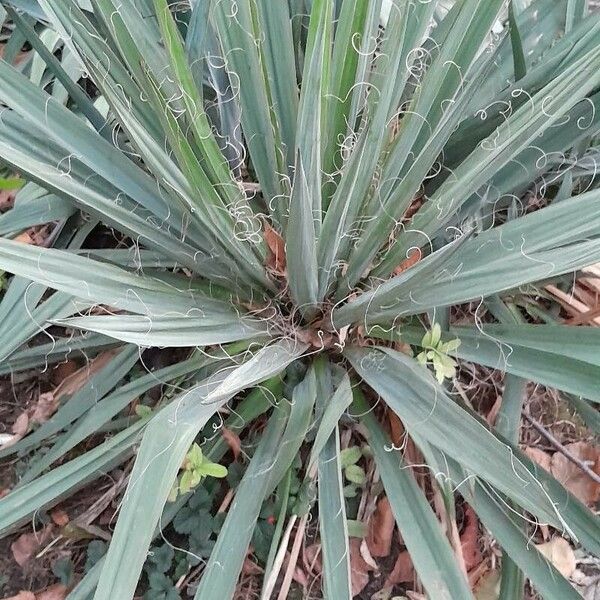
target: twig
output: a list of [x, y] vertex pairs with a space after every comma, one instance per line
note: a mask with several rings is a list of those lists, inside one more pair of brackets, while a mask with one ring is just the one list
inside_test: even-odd
[[600, 485], [600, 476], [593, 471], [586, 463], [578, 458], [567, 449], [556, 437], [533, 418], [524, 412], [523, 415], [527, 421], [562, 454], [569, 460], [577, 466], [593, 480]]
[[585, 312], [581, 313], [578, 315], [565, 320], [565, 323], [572, 325], [578, 325], [583, 323], [587, 323], [592, 320], [600, 316], [600, 306], [597, 306]]
[[284, 600], [288, 597], [288, 593], [290, 588], [297, 563], [301, 545], [304, 539], [304, 535], [308, 517], [308, 513], [301, 518], [295, 537], [288, 564], [277, 600]]
[[297, 519], [297, 515], [292, 515], [290, 518], [283, 536], [280, 542], [279, 548], [274, 562], [270, 572], [266, 576], [266, 580], [264, 584], [261, 596], [261, 600], [268, 600], [270, 597], [275, 587], [276, 581], [284, 561], [286, 552], [294, 525]]

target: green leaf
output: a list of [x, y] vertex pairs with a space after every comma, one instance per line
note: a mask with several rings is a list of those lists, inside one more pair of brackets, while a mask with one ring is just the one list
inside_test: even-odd
[[[184, 277], [174, 277], [166, 280], [158, 275], [153, 277], [138, 275], [113, 265], [96, 261], [64, 251], [37, 247], [4, 239], [0, 243], [0, 267], [58, 290], [95, 303], [104, 303], [121, 309], [148, 315], [180, 313], [201, 315], [204, 309], [213, 306], [221, 311], [225, 305], [206, 295]], [[197, 296], [199, 291], [202, 299]]]
[[[345, 373], [343, 378], [331, 397], [328, 399], [319, 422], [317, 433], [313, 442], [307, 468], [307, 472], [311, 472], [312, 468], [316, 463], [318, 457], [330, 437], [338, 425], [338, 423], [343, 414], [350, 405], [352, 401], [352, 393], [349, 376]], [[342, 467], [347, 466], [356, 462], [360, 459], [361, 454], [353, 461], [355, 449], [361, 450], [356, 447], [352, 447], [341, 451], [339, 459]], [[349, 460], [354, 462], [344, 463]]]
[[363, 468], [357, 465], [353, 464], [348, 466], [344, 469], [344, 474], [347, 480], [357, 485], [363, 485], [366, 481], [366, 475]]
[[303, 313], [309, 314], [319, 300], [317, 259], [316, 246], [320, 234], [322, 214], [322, 147], [325, 141], [322, 137], [327, 116], [325, 96], [329, 86], [330, 68], [330, 47], [332, 31], [333, 0], [314, 0], [310, 19], [302, 88], [298, 118], [296, 144], [296, 167], [290, 202], [289, 218], [285, 232], [287, 264], [291, 294]]
[[280, 440], [277, 461], [271, 469], [271, 480], [269, 492], [273, 491], [294, 463], [313, 423], [314, 416], [313, 411], [317, 395], [315, 366], [311, 364], [304, 379], [294, 387], [286, 425]]
[[[510, 557], [527, 576], [537, 591], [547, 598], [562, 598], [575, 600], [581, 596], [575, 589], [537, 549], [532, 545], [529, 537], [515, 521], [515, 516], [491, 488], [477, 483], [474, 492], [466, 493], [466, 498], [472, 505], [485, 526], [489, 529]], [[512, 600], [523, 595], [522, 580], [513, 581], [514, 595], [499, 595], [502, 600]], [[502, 589], [507, 594], [509, 589], [504, 577], [504, 563], [503, 570]]]
[[[379, 184], [364, 212], [369, 217], [350, 256], [348, 269], [339, 288], [337, 299], [342, 299], [370, 267], [373, 259], [381, 246], [385, 245], [435, 163], [447, 140], [464, 116], [465, 110], [475, 91], [479, 87], [492, 63], [493, 53], [479, 53], [504, 3], [500, 0], [494, 0], [482, 3], [477, 0], [466, 0], [456, 4], [457, 13], [445, 38], [432, 54], [435, 58], [420, 81], [417, 90], [405, 111], [398, 134], [387, 152], [378, 180]], [[417, 23], [411, 22], [407, 25], [411, 37], [417, 29], [425, 33], [434, 6], [429, 2], [417, 4], [407, 12], [414, 15], [421, 13]], [[403, 57], [411, 56], [416, 61], [413, 38], [409, 37], [410, 41], [403, 50]], [[386, 277], [408, 254], [406, 246], [401, 256], [392, 252], [397, 259], [385, 273]]]
[[[349, 536], [344, 497], [340, 453], [339, 431], [336, 426], [319, 455], [318, 470], [319, 516], [320, 529], [323, 557], [323, 586], [326, 599], [352, 599], [350, 567]], [[348, 466], [345, 472], [348, 478], [348, 470], [353, 466]]]
[[227, 467], [216, 463], [206, 462], [201, 465], [199, 470], [202, 475], [215, 478], [223, 478], [227, 476], [228, 472]]
[[63, 429], [67, 428], [79, 417], [94, 407], [97, 401], [114, 388], [122, 378], [126, 376], [140, 359], [139, 350], [132, 346], [127, 346], [113, 355], [103, 368], [91, 374], [85, 383], [74, 393], [66, 398], [56, 412], [46, 421], [37, 428], [14, 445], [4, 450], [0, 450], [0, 457], [23, 451], [36, 445]]
[[351, 447], [341, 450], [340, 455], [340, 463], [342, 469], [346, 469], [351, 466], [356, 464], [362, 457], [362, 451], [360, 447], [356, 446], [351, 446]]
[[50, 507], [58, 502], [64, 497], [83, 487], [87, 483], [96, 479], [119, 464], [127, 457], [132, 454], [134, 445], [139, 441], [141, 429], [144, 423], [140, 422], [126, 429], [90, 451], [56, 468], [49, 473], [24, 486], [18, 487], [0, 501], [0, 535], [5, 535], [24, 523], [40, 509]]
[[6, 236], [8, 234], [18, 233], [34, 226], [65, 219], [71, 216], [76, 210], [72, 203], [50, 194], [35, 201], [24, 204], [17, 204], [10, 210], [0, 215], [0, 235]]
[[[554, 325], [510, 324], [486, 324], [479, 328], [467, 327], [452, 327], [443, 338], [457, 336], [462, 342], [455, 352], [457, 357], [507, 372], [519, 377], [585, 397], [600, 403], [597, 381], [600, 374], [600, 355], [597, 350], [600, 337], [600, 332], [597, 328]], [[417, 343], [421, 331], [410, 328], [403, 328], [391, 336], [409, 343]]]
[[211, 313], [202, 309], [201, 314], [194, 316], [156, 316], [148, 317], [133, 315], [76, 317], [56, 322], [63, 326], [91, 331], [141, 346], [180, 347], [193, 347], [232, 342], [247, 339], [264, 338], [268, 336], [266, 323], [238, 314], [232, 310]]
[[77, 83], [73, 81], [63, 67], [61, 63], [47, 47], [40, 38], [33, 27], [17, 12], [7, 5], [6, 9], [11, 19], [22, 32], [28, 41], [60, 82], [64, 87], [69, 97], [76, 103], [78, 107], [98, 132], [103, 130], [107, 124], [105, 119], [95, 107], [92, 101]]
[[202, 465], [203, 461], [203, 456], [201, 447], [197, 443], [193, 443], [190, 448], [190, 449], [186, 455], [186, 460], [191, 470], [196, 469]]
[[515, 11], [514, 0], [511, 0], [509, 4], [509, 26], [513, 55], [515, 82], [521, 79], [526, 75], [527, 70], [521, 37], [515, 15]]
[[[88, 406], [88, 410], [66, 429], [57, 439], [52, 447], [41, 457], [31, 464], [21, 479], [21, 483], [26, 483], [36, 477], [48, 467], [89, 436], [93, 435], [96, 431], [147, 391], [155, 387], [159, 381], [166, 383], [195, 371], [210, 363], [211, 359], [203, 357], [194, 357], [189, 360], [180, 362], [140, 377], [120, 387], [108, 395], [101, 396], [104, 390], [98, 387], [96, 382], [90, 382], [93, 390], [95, 387], [96, 394], [92, 399], [93, 404], [89, 408], [89, 403], [84, 402], [85, 396], [77, 395], [72, 398], [69, 404], [60, 409], [55, 418], [59, 417], [62, 422], [66, 420], [64, 412], [72, 405], [78, 409]], [[144, 419], [152, 415], [151, 407], [139, 404], [136, 408], [136, 413]], [[109, 364], [106, 371], [112, 375], [114, 371], [114, 365]], [[108, 377], [102, 372], [99, 381], [103, 381]], [[70, 417], [73, 418], [74, 411], [70, 410]], [[119, 361], [123, 360], [119, 354]]]
[[472, 193], [487, 182], [496, 172], [525, 149], [545, 131], [567, 114], [575, 104], [592, 92], [600, 82], [600, 50], [596, 46], [558, 75], [528, 101], [520, 107], [468, 156], [433, 194], [407, 225], [407, 229], [386, 257], [385, 263], [391, 267], [388, 272], [404, 257], [409, 249], [422, 246], [441, 230]]
[[595, 190], [547, 207], [484, 232], [474, 238], [463, 241], [459, 239], [418, 262], [415, 266], [336, 310], [332, 318], [337, 328], [364, 319], [368, 324], [391, 322], [405, 315], [420, 313], [435, 307], [446, 306], [494, 294], [520, 285], [570, 272], [596, 262], [600, 256], [600, 239], [597, 234], [600, 218], [600, 192]]
[[277, 463], [279, 455], [278, 448], [286, 421], [287, 412], [276, 408], [266, 429], [262, 435], [256, 451], [236, 491], [236, 497], [228, 513], [206, 567], [199, 587], [194, 597], [195, 600], [211, 600], [216, 597], [221, 598], [228, 598], [233, 596], [238, 577], [241, 571], [253, 530], [259, 516], [261, 507], [272, 481], [270, 470], [271, 466]]
[[[159, 519], [177, 473], [194, 438], [210, 417], [238, 392], [280, 372], [305, 351], [306, 347], [286, 339], [258, 351], [241, 366], [225, 368], [201, 384], [184, 393], [152, 418], [146, 429], [130, 479], [125, 501], [123, 502], [95, 596], [95, 600], [111, 600], [117, 597], [129, 597], [133, 595], [152, 536], [152, 532]], [[146, 489], [152, 489], [154, 494], [148, 495]]]
[[268, 0], [258, 0], [256, 4], [257, 8], [257, 19], [264, 34], [263, 60], [269, 89], [273, 99], [272, 109], [276, 116], [281, 143], [281, 151], [285, 158], [286, 171], [294, 164], [295, 158], [294, 153], [299, 100], [298, 96], [297, 75], [293, 49], [292, 23], [289, 12], [289, 4], [285, 2], [272, 2]]
[[26, 182], [19, 178], [0, 178], [0, 190], [13, 190], [21, 188]]
[[565, 30], [567, 33], [582, 20], [587, 12], [587, 0], [567, 0], [567, 9]]
[[284, 209], [280, 199], [285, 192], [285, 188], [282, 184], [280, 174], [287, 171], [277, 154], [280, 136], [278, 123], [273, 117], [270, 108], [273, 104], [273, 97], [263, 65], [263, 51], [261, 40], [263, 36], [258, 28], [255, 3], [250, 0], [223, 0], [212, 4], [212, 17], [225, 59], [225, 65], [233, 90], [233, 96], [240, 104], [242, 127], [249, 154], [269, 208], [274, 201], [273, 214], [276, 220], [281, 223], [283, 219]]
[[[454, 459], [465, 468], [516, 501], [521, 506], [544, 521], [573, 532], [590, 551], [599, 546], [598, 526], [590, 512], [549, 475], [536, 467], [518, 448], [488, 429], [479, 417], [454, 402], [426, 371], [405, 355], [388, 349], [363, 349], [353, 348], [346, 350], [345, 354], [361, 377], [378, 393], [402, 420], [408, 431], [429, 442]], [[469, 438], [468, 448], [463, 442]]]
[[396, 451], [389, 452], [390, 442], [378, 423], [359, 389], [354, 387], [355, 397], [353, 412], [359, 415], [367, 430], [370, 445], [398, 526], [417, 572], [424, 587], [431, 598], [465, 599], [472, 598], [470, 588], [463, 573], [459, 570], [449, 543], [442, 531], [441, 527], [424, 494], [417, 484], [403, 460], [401, 453]]

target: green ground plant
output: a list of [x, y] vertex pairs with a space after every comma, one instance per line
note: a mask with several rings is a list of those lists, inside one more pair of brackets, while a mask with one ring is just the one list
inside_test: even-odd
[[[281, 586], [282, 557], [293, 531], [302, 531], [310, 515], [318, 514], [325, 598], [351, 598], [349, 537], [360, 533], [351, 498], [366, 481], [362, 457], [372, 458], [422, 586], [432, 600], [472, 598], [472, 590], [435, 513], [379, 418], [382, 405], [396, 414], [425, 459], [448, 508], [459, 493], [504, 550], [500, 599], [523, 598], [524, 576], [543, 597], [564, 600], [580, 596], [530, 542], [526, 523], [543, 522], [600, 556], [600, 528], [594, 514], [519, 449], [517, 434], [526, 380], [563, 390], [597, 433], [597, 414], [590, 404], [600, 402], [600, 329], [559, 325], [526, 311], [518, 300], [536, 293], [536, 283], [554, 281], [600, 260], [600, 195], [595, 174], [600, 114], [600, 15], [588, 15], [584, 1], [433, 0], [127, 0], [2, 0], [16, 37], [0, 66], [0, 159], [28, 182], [17, 194], [14, 208], [0, 217], [0, 269], [12, 275], [0, 302], [0, 373], [41, 370], [68, 357], [91, 357], [111, 348], [111, 359], [76, 392], [64, 398], [54, 415], [15, 443], [0, 448], [0, 457], [30, 457], [15, 488], [0, 501], [0, 532], [6, 535], [116, 466], [133, 463], [110, 544], [99, 549], [68, 600], [129, 600], [143, 584], [148, 598], [177, 598], [173, 581], [193, 565], [159, 538], [170, 523], [204, 564], [193, 598], [207, 600], [232, 598], [250, 543], [264, 564], [263, 599]], [[457, 361], [470, 361], [506, 372], [506, 389], [495, 429], [452, 393]], [[227, 474], [235, 496], [220, 522], [215, 513], [228, 448], [219, 428], [246, 434], [243, 470]], [[44, 246], [14, 240], [27, 227], [55, 223]], [[141, 369], [150, 347], [182, 358], [150, 371]], [[457, 325], [452, 307], [473, 303], [474, 325]], [[341, 432], [353, 427], [363, 441], [342, 450]], [[25, 41], [35, 52], [27, 63], [12, 60]], [[528, 210], [531, 190], [545, 202], [537, 211]], [[82, 451], [82, 443], [101, 432], [105, 440]], [[159, 384], [163, 392], [158, 401], [147, 394]]]

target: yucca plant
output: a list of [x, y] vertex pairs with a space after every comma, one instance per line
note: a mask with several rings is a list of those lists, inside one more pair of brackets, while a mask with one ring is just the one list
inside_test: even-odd
[[[43, 367], [70, 352], [94, 353], [116, 346], [112, 359], [46, 423], [0, 454], [25, 453], [49, 445], [0, 504], [0, 530], [6, 533], [136, 454], [107, 555], [68, 597], [120, 600], [133, 598], [151, 541], [207, 476], [224, 474], [216, 466], [227, 448], [221, 439], [205, 441], [221, 418], [242, 428], [257, 418], [266, 423], [200, 579], [196, 600], [232, 598], [263, 502], [285, 488], [292, 468], [302, 476], [301, 489], [273, 538], [261, 597], [287, 592], [279, 574], [291, 536], [300, 540], [310, 513], [318, 514], [325, 598], [351, 598], [348, 530], [340, 457], [340, 430], [350, 427], [366, 438], [403, 539], [425, 591], [432, 600], [472, 598], [466, 575], [426, 496], [389, 438], [380, 416], [382, 406], [396, 414], [422, 454], [450, 513], [459, 492], [503, 548], [501, 599], [523, 598], [525, 575], [543, 597], [563, 600], [579, 594], [529, 542], [528, 522], [544, 522], [600, 555], [600, 529], [594, 515], [518, 448], [518, 428], [527, 380], [564, 390], [597, 432], [597, 411], [583, 400], [600, 401], [599, 329], [561, 326], [522, 307], [535, 282], [554, 280], [600, 260], [600, 196], [587, 150], [600, 129], [600, 18], [586, 14], [585, 1], [458, 0], [454, 3], [414, 0], [66, 0], [4, 1], [9, 17], [43, 60], [49, 77], [33, 81], [30, 72], [0, 61], [0, 158], [29, 182], [17, 197], [16, 214], [5, 214], [0, 268], [14, 274], [0, 306], [3, 372]], [[506, 371], [505, 390], [495, 430], [452, 392], [457, 358]], [[149, 414], [145, 411], [87, 453], [67, 454], [94, 433], [109, 430], [123, 410], [158, 382], [171, 382], [172, 389]], [[196, 349], [183, 361], [122, 383], [147, 347]], [[58, 222], [47, 248], [10, 240], [30, 225]], [[450, 307], [474, 301], [476, 324], [457, 326]], [[534, 183], [544, 192], [545, 206], [531, 213], [523, 199]], [[115, 247], [95, 242], [99, 223], [114, 231]], [[29, 339], [52, 326], [52, 342], [28, 347]], [[45, 45], [39, 34], [42, 24], [59, 42]], [[65, 71], [64, 53], [76, 58], [77, 70]]]

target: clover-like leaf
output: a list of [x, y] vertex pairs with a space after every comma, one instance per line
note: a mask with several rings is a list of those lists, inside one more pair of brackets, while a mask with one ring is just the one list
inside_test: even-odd
[[356, 446], [352, 446], [341, 451], [340, 454], [340, 464], [342, 469], [346, 468], [357, 463], [362, 456], [362, 451], [360, 447]]
[[366, 481], [366, 475], [363, 468], [357, 465], [353, 464], [347, 467], [344, 471], [345, 476], [347, 480], [358, 485], [363, 485]]

